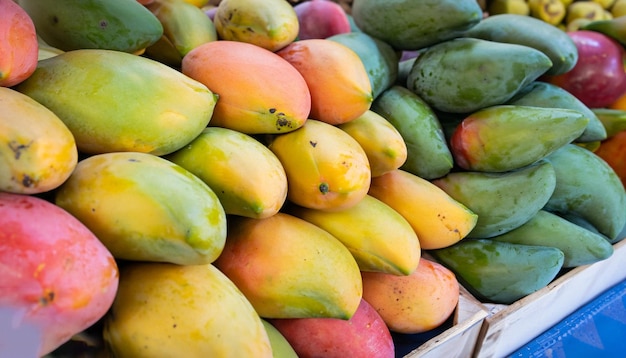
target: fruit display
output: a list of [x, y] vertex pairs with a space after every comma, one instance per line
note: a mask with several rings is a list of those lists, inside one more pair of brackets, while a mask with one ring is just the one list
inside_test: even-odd
[[26, 334], [27, 346], [0, 334], [0, 355], [10, 348], [28, 357], [209, 357], [396, 357], [396, 340], [447, 328], [465, 289], [483, 303], [510, 304], [543, 288], [569, 270], [610, 258], [626, 227], [626, 71], [626, 4], [619, 1], [502, 0], [353, 1], [223, 0], [0, 0], [0, 310], [11, 334]]

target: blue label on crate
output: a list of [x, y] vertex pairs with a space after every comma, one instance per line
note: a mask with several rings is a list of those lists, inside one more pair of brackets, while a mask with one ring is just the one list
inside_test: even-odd
[[626, 357], [626, 280], [625, 280], [606, 291], [587, 304], [583, 306], [560, 322], [520, 348], [508, 357], [526, 357], [530, 358], [549, 357], [565, 357], [569, 358], [576, 357]]

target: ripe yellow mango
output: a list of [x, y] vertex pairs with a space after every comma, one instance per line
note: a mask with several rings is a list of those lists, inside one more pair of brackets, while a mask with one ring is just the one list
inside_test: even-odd
[[422, 248], [427, 250], [447, 247], [465, 238], [476, 225], [478, 216], [464, 205], [454, 199], [444, 191], [429, 181], [411, 173], [398, 169], [372, 179], [369, 191], [370, 195], [384, 202], [400, 213], [411, 225], [417, 234]]
[[57, 188], [68, 178], [77, 164], [78, 156], [76, 144], [71, 132], [57, 116], [44, 106], [27, 96], [10, 88], [0, 87], [0, 145], [0, 191], [4, 191], [23, 194], [33, 194], [45, 192]]
[[362, 281], [358, 265], [348, 249], [333, 235], [313, 224], [291, 215], [280, 212], [268, 218], [258, 219], [239, 217], [229, 217], [228, 235], [223, 252], [213, 264], [233, 281], [263, 318], [292, 318], [325, 317], [343, 319], [349, 319], [357, 311], [362, 295]]
[[103, 243], [116, 259], [167, 262], [185, 265], [211, 263], [218, 257], [223, 248], [226, 237], [226, 215], [216, 195], [202, 180], [183, 168], [163, 158], [146, 153], [130, 152], [96, 154], [79, 162], [74, 171], [56, 193], [55, 203], [75, 216], [89, 228]]
[[373, 101], [373, 95], [371, 83], [365, 66], [358, 54], [348, 46], [338, 42], [326, 39], [307, 39], [293, 42], [276, 53], [296, 68], [305, 79], [311, 95], [311, 111], [310, 118], [336, 125], [355, 119], [369, 109]]
[[275, 154], [260, 142], [248, 135], [228, 128], [208, 127], [195, 139], [185, 147], [167, 156], [167, 159], [190, 171], [204, 181], [217, 195], [226, 213], [255, 218], [262, 218], [272, 216], [279, 211], [286, 199], [288, 185], [285, 171]]
[[367, 110], [364, 114], [351, 121], [338, 125], [338, 127], [346, 132], [355, 139], [359, 143], [366, 153], [370, 166], [372, 177], [378, 176], [392, 170], [400, 168], [407, 161], [408, 151], [407, 146], [400, 132], [385, 118], [381, 115], [371, 110]]
[[222, 40], [206, 43], [195, 48], [184, 56], [181, 67], [182, 73], [204, 84], [219, 96], [210, 125], [232, 129], [248, 134], [271, 133], [285, 133], [301, 127], [307, 119], [311, 109], [311, 98], [309, 89], [302, 75], [286, 61], [275, 53], [261, 47], [244, 42]]
[[163, 155], [181, 148], [198, 135], [207, 125], [211, 118], [217, 97], [206, 86], [159, 62], [143, 57], [119, 51], [96, 49], [81, 49], [66, 52], [40, 61], [35, 72], [15, 89], [29, 96], [50, 109], [65, 123], [75, 137], [78, 149], [82, 152], [92, 154], [120, 151], [132, 151]]
[[222, 273], [211, 264], [199, 265], [178, 265], [163, 263], [136, 263], [127, 263], [121, 268], [118, 292], [111, 308], [104, 320], [103, 338], [114, 357], [173, 357], [183, 355], [189, 357], [273, 357], [270, 341], [260, 317], [238, 288]]
[[291, 202], [304, 207], [325, 210], [340, 210], [349, 208], [359, 202], [367, 193], [370, 184], [371, 172], [367, 155], [357, 141], [344, 131], [330, 124], [317, 120], [309, 119], [299, 130], [275, 136], [268, 146], [281, 162], [287, 175], [288, 189], [287, 197]]
[[361, 271], [383, 272], [396, 275], [408, 275], [416, 269], [421, 255], [420, 245], [417, 235], [406, 219], [399, 213], [386, 204], [367, 194], [362, 200], [352, 207], [341, 211], [324, 211], [296, 206], [290, 207], [287, 212], [318, 226], [332, 234], [348, 248], [359, 265]]

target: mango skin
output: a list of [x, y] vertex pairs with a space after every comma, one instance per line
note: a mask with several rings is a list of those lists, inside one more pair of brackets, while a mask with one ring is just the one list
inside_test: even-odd
[[163, 28], [158, 19], [143, 6], [136, 1], [114, 0], [101, 1], [95, 0], [19, 0], [19, 5], [24, 8], [34, 22], [37, 32], [45, 42], [64, 51], [83, 49], [106, 49], [132, 53], [142, 50], [159, 39], [163, 33]]
[[117, 259], [144, 261], [169, 262], [184, 265], [211, 263], [221, 254], [226, 238], [226, 215], [215, 193], [200, 179], [181, 167], [160, 157], [145, 153], [129, 152], [118, 152], [91, 156], [79, 162], [71, 176], [56, 192], [55, 203], [72, 214], [92, 230]]
[[118, 292], [109, 312], [104, 319], [103, 339], [114, 357], [136, 357], [177, 356], [182, 352], [191, 357], [205, 357], [248, 356], [272, 358], [272, 351], [270, 341], [261, 319], [239, 289], [222, 273], [211, 264], [197, 265], [179, 265], [160, 263], [126, 263], [120, 270], [120, 280]]
[[416, 50], [422, 48], [457, 37], [461, 33], [475, 25], [482, 19], [482, 11], [478, 3], [473, 0], [429, 0], [416, 2], [411, 0], [382, 1], [376, 0], [356, 0], [352, 2], [351, 13], [357, 27], [367, 34], [385, 41], [398, 50]]
[[460, 113], [469, 113], [486, 107], [504, 103], [529, 83], [535, 80], [552, 67], [552, 61], [543, 52], [527, 46], [496, 42], [472, 38], [457, 38], [435, 45], [423, 51], [416, 59], [407, 77], [406, 87], [415, 92], [435, 109], [443, 112]]
[[380, 200], [391, 207], [399, 213], [410, 223], [417, 235], [422, 249], [430, 250], [449, 246], [465, 238], [476, 225], [478, 216], [463, 204], [453, 198], [444, 191], [429, 181], [406, 171], [398, 169], [377, 177], [373, 178], [368, 194]]
[[305, 220], [331, 233], [348, 248], [359, 265], [361, 271], [383, 272], [396, 275], [409, 275], [417, 268], [421, 254], [420, 244], [417, 235], [407, 220], [399, 213], [388, 205], [370, 195], [367, 195], [354, 206], [344, 210], [331, 212], [295, 206], [286, 209], [288, 213]]
[[185, 147], [165, 157], [167, 159], [181, 166], [200, 178], [215, 192], [227, 214], [258, 218], [268, 217], [277, 213], [282, 207], [286, 199], [288, 186], [286, 173], [280, 161], [267, 147], [249, 135], [231, 129], [216, 127], [208, 127], [196, 138]]
[[0, 168], [0, 191], [4, 191], [22, 194], [34, 194], [46, 192], [58, 188], [70, 175], [78, 162], [78, 154], [76, 144], [72, 133], [56, 115], [44, 106], [27, 96], [10, 88], [0, 87], [0, 107], [2, 111], [0, 115]]
[[228, 236], [224, 250], [214, 264], [236, 284], [252, 304], [262, 318], [293, 318], [324, 317], [347, 319], [353, 316], [359, 305], [362, 294], [362, 284], [360, 271], [358, 265], [348, 249], [331, 234], [315, 225], [291, 215], [282, 212], [265, 219], [256, 219], [241, 217], [229, 217]]
[[209, 123], [218, 97], [202, 84], [165, 65], [150, 59], [118, 51], [95, 49], [73, 50], [41, 61], [33, 74], [15, 88], [52, 110], [67, 126], [74, 135], [79, 151], [90, 154], [123, 151], [143, 152], [158, 155], [168, 154], [184, 146], [199, 134]]

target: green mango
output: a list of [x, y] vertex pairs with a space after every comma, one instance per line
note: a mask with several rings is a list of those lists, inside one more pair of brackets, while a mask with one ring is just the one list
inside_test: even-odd
[[200, 134], [210, 121], [218, 97], [203, 84], [159, 62], [143, 57], [119, 51], [96, 49], [72, 50], [41, 61], [34, 73], [15, 88], [52, 110], [65, 124], [75, 137], [78, 149], [83, 153], [94, 154], [117, 151], [132, 151], [163, 155], [168, 154], [183, 147]]
[[461, 33], [475, 25], [483, 18], [483, 12], [476, 0], [424, 0], [420, 1], [406, 0], [353, 0], [351, 8], [351, 14], [356, 24], [363, 32], [388, 43], [393, 47], [399, 50], [414, 50], [427, 47], [456, 37]]
[[581, 101], [571, 93], [560, 87], [546, 82], [534, 81], [526, 86], [507, 102], [507, 104], [539, 107], [569, 109], [579, 111], [589, 119], [587, 126], [580, 136], [574, 139], [574, 141], [582, 143], [604, 140], [607, 136], [607, 132], [601, 121], [594, 111], [588, 107]]
[[521, 244], [554, 247], [560, 249], [564, 254], [563, 268], [571, 268], [594, 263], [608, 258], [613, 254], [614, 249], [610, 242], [603, 236], [545, 210], [541, 210], [527, 222], [521, 226], [504, 234], [493, 237], [492, 240]]
[[552, 62], [552, 67], [545, 72], [549, 75], [556, 75], [565, 73], [572, 69], [578, 60], [578, 50], [572, 38], [563, 30], [535, 17], [517, 14], [503, 13], [495, 15], [488, 16], [475, 26], [466, 31], [462, 36], [482, 39], [492, 41], [524, 45], [540, 50], [548, 56]]
[[578, 111], [567, 109], [537, 107], [517, 105], [496, 105], [479, 110], [464, 118], [456, 127], [450, 139], [450, 147], [456, 163], [459, 167], [468, 170], [491, 172], [503, 172], [517, 169], [533, 163], [543, 158], [581, 135], [587, 126], [588, 118]]
[[462, 285], [476, 297], [484, 302], [510, 304], [547, 286], [558, 274], [562, 269], [565, 255], [562, 251], [554, 247], [527, 245], [517, 244], [486, 239], [465, 239], [453, 245], [445, 248], [430, 251], [433, 257], [439, 262], [453, 271]]
[[376, 98], [381, 93], [395, 83], [398, 75], [398, 66], [399, 58], [398, 54], [390, 45], [363, 32], [352, 32], [337, 34], [329, 37], [326, 39], [343, 44], [353, 50], [363, 62], [372, 87], [373, 98]]
[[457, 38], [431, 46], [420, 54], [408, 75], [406, 87], [415, 92], [434, 108], [440, 111], [458, 113], [469, 113], [490, 106], [502, 104], [510, 99], [529, 83], [535, 80], [552, 67], [552, 61], [542, 52], [531, 47], [472, 38]]
[[570, 213], [580, 216], [594, 226], [611, 241], [617, 240], [620, 232], [626, 223], [626, 191], [619, 177], [607, 163], [592, 152], [575, 144], [568, 144], [546, 157], [553, 167], [556, 174], [556, 187], [550, 199], [546, 204], [545, 209], [557, 213]]
[[298, 358], [297, 354], [289, 342], [279, 330], [275, 328], [272, 324], [265, 319], [261, 318], [261, 321], [266, 331], [272, 348], [273, 358]]
[[603, 108], [594, 108], [590, 110], [592, 110], [604, 127], [606, 131], [606, 138], [611, 137], [620, 132], [626, 130], [626, 110], [619, 109]]
[[120, 0], [19, 0], [19, 4], [28, 14], [36, 27], [37, 33], [47, 44], [64, 51], [80, 49], [108, 49], [132, 53], [139, 52], [157, 41], [164, 33], [162, 24], [148, 9], [136, 1]]
[[80, 161], [66, 182], [57, 190], [54, 200], [55, 204], [72, 214], [90, 229], [116, 258], [125, 260], [165, 262], [183, 265], [205, 264], [214, 262], [221, 253], [225, 244], [227, 227], [225, 212], [215, 192], [199, 178], [183, 168], [163, 158], [146, 153], [128, 152], [118, 152], [94, 155]]
[[407, 159], [400, 168], [425, 179], [433, 179], [443, 176], [449, 172], [453, 166], [453, 159], [440, 123], [429, 105], [413, 92], [399, 85], [395, 85], [385, 91], [372, 103], [371, 110], [377, 113], [389, 121], [400, 133], [407, 146]]
[[433, 180], [432, 183], [440, 188], [453, 198], [466, 206], [473, 212], [478, 215], [477, 223], [467, 237], [472, 238], [489, 238], [500, 235], [519, 227], [532, 218], [549, 200], [556, 186], [556, 175], [552, 166], [549, 162], [543, 160], [536, 163], [517, 170], [503, 173], [494, 173], [459, 171], [449, 173], [444, 177]]

